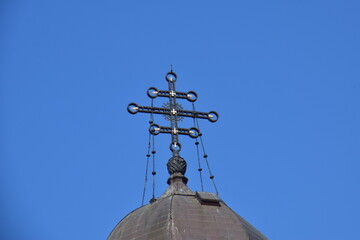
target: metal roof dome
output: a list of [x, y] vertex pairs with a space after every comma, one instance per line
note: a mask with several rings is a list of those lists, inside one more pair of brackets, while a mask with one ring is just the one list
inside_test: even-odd
[[221, 239], [234, 240], [268, 240], [265, 236], [232, 210], [221, 200], [217, 198], [215, 194], [204, 192], [192, 192], [186, 185], [187, 180], [181, 173], [171, 174], [168, 183], [170, 184], [166, 192], [158, 199], [154, 202], [136, 209], [121, 220], [111, 233], [107, 240], [207, 240], [217, 240]]

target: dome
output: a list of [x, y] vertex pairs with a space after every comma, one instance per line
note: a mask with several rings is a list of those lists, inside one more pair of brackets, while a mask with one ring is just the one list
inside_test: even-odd
[[215, 194], [206, 192], [192, 192], [186, 185], [187, 179], [180, 173], [176, 173], [171, 175], [168, 182], [169, 186], [165, 193], [155, 201], [149, 204], [136, 209], [121, 220], [111, 233], [107, 240], [218, 240], [222, 239], [233, 240], [268, 240], [265, 236], [232, 210], [221, 200], [217, 198]]

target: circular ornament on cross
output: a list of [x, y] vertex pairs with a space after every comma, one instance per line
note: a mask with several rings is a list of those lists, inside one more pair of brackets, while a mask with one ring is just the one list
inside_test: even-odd
[[170, 146], [170, 150], [173, 152], [180, 152], [182, 148], [182, 145], [179, 143], [171, 143]]
[[176, 121], [181, 121], [185, 118], [184, 117], [176, 115], [176, 114], [179, 110], [183, 110], [183, 107], [181, 105], [177, 103], [175, 104], [175, 108], [171, 109], [170, 106], [171, 105], [167, 102], [163, 104], [163, 108], [169, 109], [171, 115], [165, 114], [163, 115], [165, 119], [170, 121], [173, 115], [174, 116], [175, 114]]
[[177, 75], [173, 72], [169, 72], [165, 75], [167, 76], [165, 77], [168, 82], [170, 82], [175, 83], [177, 79]]
[[160, 132], [160, 126], [156, 124], [151, 124], [149, 128], [149, 132], [153, 135], [158, 135]]

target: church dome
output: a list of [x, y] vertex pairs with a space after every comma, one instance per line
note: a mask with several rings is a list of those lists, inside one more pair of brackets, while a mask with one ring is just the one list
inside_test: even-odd
[[[151, 99], [151, 106], [141, 106], [135, 103], [130, 103], [127, 109], [130, 114], [143, 113], [150, 113], [149, 136], [144, 194], [145, 193], [149, 162], [151, 154], [153, 163], [153, 182], [156, 174], [155, 167], [155, 147], [154, 136], [160, 134], [171, 134], [170, 148], [172, 155], [167, 164], [168, 172], [170, 176], [168, 180], [169, 187], [161, 197], [155, 199], [154, 192], [150, 204], [141, 207], [133, 211], [123, 218], [109, 235], [108, 240], [268, 240], [265, 236], [227, 206], [217, 195], [207, 192], [193, 192], [186, 185], [187, 179], [184, 175], [187, 168], [187, 162], [180, 156], [181, 146], [178, 135], [186, 135], [195, 139], [201, 183], [202, 185], [202, 172], [199, 149], [201, 147], [211, 179], [217, 192], [214, 177], [211, 172], [204, 146], [198, 120], [205, 119], [215, 123], [218, 119], [218, 115], [215, 111], [201, 112], [196, 111], [194, 103], [197, 99], [197, 95], [194, 91], [184, 92], [177, 92], [175, 85], [178, 76], [172, 70], [166, 74], [165, 78], [168, 83], [168, 90], [159, 90], [153, 87], [149, 88], [147, 94]], [[170, 126], [161, 126], [154, 123], [153, 114], [160, 114], [170, 121]], [[179, 128], [178, 124], [184, 117], [193, 118], [195, 126], [190, 128]], [[153, 107], [153, 100], [157, 97], [164, 97], [169, 98], [169, 102], [161, 107]], [[185, 110], [177, 103], [177, 99], [187, 100], [192, 103], [192, 110]]]
[[169, 186], [166, 192], [157, 200], [149, 204], [136, 209], [121, 220], [111, 233], [107, 240], [209, 240], [268, 240], [265, 236], [232, 210], [221, 200], [217, 198], [215, 194], [206, 192], [192, 192], [186, 185], [187, 180], [181, 173], [176, 173], [171, 175], [168, 182]]

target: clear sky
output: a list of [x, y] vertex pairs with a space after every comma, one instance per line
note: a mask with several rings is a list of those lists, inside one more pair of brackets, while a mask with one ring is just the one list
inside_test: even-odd
[[[205, 120], [200, 122], [209, 159], [221, 197], [229, 206], [273, 240], [326, 240], [355, 239], [359, 237], [360, 193], [359, 161], [360, 157], [360, 2], [355, 0], [251, 1], [118, 1], [65, 0], [19, 1], [2, 0], [0, 4], [0, 155], [0, 238], [10, 240], [94, 240], [105, 239], [118, 222], [129, 212], [140, 206], [144, 182], [149, 115], [143, 114], [131, 115], [125, 110], [128, 103], [151, 104], [146, 92], [148, 87], [168, 88], [164, 77], [172, 63], [178, 76], [177, 87], [179, 91], [194, 91], [198, 93], [197, 109], [203, 111], [216, 110], [220, 116], [219, 121], [213, 124]], [[156, 136], [156, 197], [160, 196], [166, 188], [169, 136]], [[181, 137], [183, 148], [182, 155], [188, 162], [189, 187], [193, 190], [200, 190], [194, 143], [187, 138]], [[206, 171], [205, 190], [214, 192]], [[154, 120], [161, 125], [167, 124], [161, 115]], [[147, 189], [146, 202], [151, 198], [151, 183]], [[183, 121], [181, 127], [192, 127], [191, 121]], [[154, 105], [161, 106], [163, 101], [157, 98]], [[185, 101], [182, 106], [188, 109], [192, 106]]]

